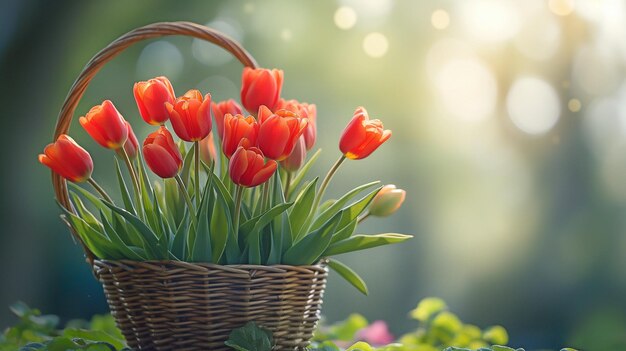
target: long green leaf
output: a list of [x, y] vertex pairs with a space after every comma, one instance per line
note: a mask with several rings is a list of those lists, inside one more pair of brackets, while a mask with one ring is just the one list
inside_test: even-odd
[[308, 217], [310, 216], [316, 193], [318, 178], [317, 176], [313, 181], [308, 184], [300, 193], [296, 199], [292, 208], [289, 214], [289, 218], [291, 226], [293, 238], [293, 241], [296, 242], [305, 234], [302, 228]]
[[59, 205], [64, 213], [63, 219], [72, 226], [77, 234], [83, 242], [98, 258], [105, 259], [120, 259], [125, 258], [117, 250], [111, 241], [103, 234], [89, 225], [82, 219], [64, 208], [60, 203]]
[[339, 228], [343, 228], [344, 226], [348, 224], [352, 221], [358, 218], [358, 216], [366, 210], [374, 198], [379, 192], [383, 188], [380, 187], [369, 193], [362, 198], [347, 206], [342, 209], [342, 218], [338, 226]]
[[195, 235], [191, 248], [191, 260], [195, 262], [212, 262], [211, 233], [210, 234], [211, 229], [209, 221], [209, 213], [213, 210], [212, 201], [213, 191], [211, 184], [213, 177], [208, 177], [201, 198], [200, 206], [197, 211], [197, 220], [198, 226], [196, 229]]
[[284, 203], [275, 206], [262, 214], [249, 220], [241, 226], [239, 230], [240, 236], [240, 243], [248, 248], [248, 258], [250, 264], [261, 264], [261, 245], [260, 240], [261, 230], [270, 223], [273, 219], [287, 210], [294, 203]]
[[312, 166], [320, 156], [322, 150], [318, 149], [300, 169], [296, 177], [292, 180], [290, 185], [290, 189], [292, 189], [291, 194], [295, 194], [298, 189], [299, 184], [300, 184], [307, 174]]
[[178, 258], [185, 261], [188, 259], [187, 254], [187, 246], [186, 248], [187, 237], [189, 230], [189, 213], [190, 212], [186, 211], [183, 218], [180, 223], [178, 228], [175, 233], [170, 247], [170, 251]]
[[331, 245], [336, 242], [347, 239], [354, 233], [358, 224], [357, 218], [355, 218], [349, 223], [342, 227], [342, 222], [346, 214], [342, 210], [342, 217], [337, 227], [340, 228], [333, 236], [331, 241]]
[[412, 238], [412, 236], [408, 235], [393, 233], [382, 233], [384, 234], [368, 235], [355, 235], [347, 239], [335, 243], [329, 246], [328, 249], [324, 252], [323, 256], [331, 256], [345, 253], [355, 251], [367, 249], [379, 246], [387, 245], [402, 242]]
[[229, 240], [232, 224], [231, 214], [224, 198], [220, 193], [218, 189], [216, 192], [216, 198], [218, 205], [214, 206], [212, 215], [210, 219], [211, 231], [212, 259], [213, 263], [219, 263], [226, 248], [227, 242]]
[[315, 263], [321, 256], [323, 252], [327, 249], [337, 225], [341, 217], [341, 213], [337, 213], [317, 230], [307, 235], [293, 246], [285, 252], [283, 260], [285, 264], [296, 265], [307, 265]]
[[73, 203], [78, 212], [79, 217], [81, 217], [84, 221], [95, 229], [101, 231], [103, 228], [102, 224], [85, 206], [76, 192], [70, 191], [70, 195]]
[[113, 211], [121, 216], [141, 234], [144, 241], [146, 253], [149, 259], [165, 259], [169, 256], [160, 250], [159, 241], [157, 235], [142, 221], [137, 217], [129, 212], [105, 201], [103, 203]]
[[328, 259], [328, 266], [337, 273], [349, 283], [355, 287], [358, 290], [365, 295], [368, 295], [368, 289], [363, 279], [354, 271], [346, 265], [334, 259]]
[[113, 227], [110, 222], [106, 219], [105, 215], [101, 212], [101, 218], [103, 225], [105, 233], [109, 239], [116, 247], [119, 252], [124, 255], [126, 259], [141, 261], [146, 259], [145, 255], [140, 255], [135, 251], [131, 250], [127, 245], [122, 239], [118, 233]]
[[[364, 184], [350, 191], [343, 196], [335, 202], [327, 209], [318, 216], [314, 221], [309, 230], [314, 230], [318, 228], [330, 218], [340, 211], [349, 201], [359, 193], [364, 190], [380, 183], [379, 181], [375, 181], [370, 183]], [[377, 189], [376, 192], [381, 189]]]
[[[269, 226], [270, 242], [270, 248], [266, 264], [268, 265], [281, 263], [283, 253], [292, 246], [292, 231], [287, 210], [273, 219]], [[284, 196], [284, 192], [279, 174], [275, 174], [272, 198], [272, 205], [278, 205], [286, 202]]]
[[88, 200], [91, 203], [99, 210], [102, 210], [106, 215], [109, 211], [108, 208], [103, 202], [103, 200], [97, 197], [85, 189], [72, 182], [68, 182], [69, 186], [73, 189], [75, 190]]
[[115, 157], [116, 171], [117, 177], [123, 202], [126, 210], [135, 215], [137, 214], [133, 203], [127, 187], [122, 174], [119, 162]]

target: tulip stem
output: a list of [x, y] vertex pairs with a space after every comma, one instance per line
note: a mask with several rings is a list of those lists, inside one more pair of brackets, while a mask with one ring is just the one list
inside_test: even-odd
[[[261, 207], [261, 213], [264, 213], [267, 209], [269, 205], [270, 181], [268, 180], [263, 185], [263, 190], [261, 202], [262, 206]], [[273, 176], [269, 178], [270, 179], [276, 175], [273, 175]]]
[[308, 231], [317, 212], [318, 207], [329, 184], [334, 175], [337, 171], [341, 165], [346, 159], [346, 155], [341, 155], [339, 159], [334, 164], [326, 175], [315, 198], [310, 214], [305, 223], [302, 229], [306, 229], [304, 233], [308, 232]]
[[113, 204], [113, 200], [111, 198], [106, 192], [93, 178], [88, 178], [87, 181], [90, 185], [92, 185], [95, 190], [107, 201], [112, 204]]
[[128, 154], [124, 148], [120, 148], [119, 151], [128, 169], [132, 179], [133, 185], [133, 189], [135, 194], [135, 198], [137, 205], [139, 216], [143, 218], [144, 214], [140, 188], [139, 181], [136, 173], [132, 163], [128, 155]]
[[362, 216], [358, 217], [357, 222], [357, 224], [359, 224], [369, 217], [372, 214], [368, 211], [366, 211]]
[[194, 161], [195, 170], [194, 185], [195, 191], [196, 205], [199, 206], [200, 202], [200, 193], [201, 195], [200, 186], [200, 180], [199, 178], [200, 174], [199, 170], [200, 164], [199, 160], [200, 158], [200, 154], [199, 141], [195, 141], [194, 144], [194, 155], [195, 163]]
[[236, 242], [237, 242], [239, 231], [239, 224], [240, 216], [243, 191], [242, 186], [238, 185], [236, 186], [235, 195], [235, 204], [233, 224], [234, 237]]
[[289, 202], [290, 189], [292, 174], [292, 172], [290, 171], [286, 171], [286, 180], [285, 184], [284, 195], [285, 201]]
[[178, 176], [178, 173], [175, 177], [176, 182], [177, 181], [179, 188], [182, 193], [187, 205], [190, 212], [190, 216], [192, 220], [192, 222], [195, 228], [198, 228], [197, 223], [196, 212], [193, 205], [190, 197], [186, 187], [179, 174]]

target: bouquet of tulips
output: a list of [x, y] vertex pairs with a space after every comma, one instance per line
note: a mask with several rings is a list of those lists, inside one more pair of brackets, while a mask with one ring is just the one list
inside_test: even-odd
[[[396, 211], [404, 200], [405, 192], [390, 185], [384, 187], [375, 182], [359, 186], [337, 199], [324, 200], [325, 189], [343, 162], [365, 158], [390, 138], [391, 134], [378, 119], [370, 120], [365, 109], [359, 106], [339, 141], [340, 157], [323, 179], [307, 179], [306, 175], [321, 151], [308, 155], [316, 140], [316, 105], [280, 98], [284, 72], [278, 70], [244, 68], [242, 77], [241, 104], [251, 114], [246, 116], [237, 101], [211, 102], [211, 95], [192, 90], [177, 98], [168, 78], [159, 77], [135, 84], [133, 90], [139, 112], [145, 122], [158, 128], [144, 140], [141, 149], [131, 126], [109, 100], [92, 108], [78, 120], [87, 133], [101, 146], [116, 151], [115, 168], [121, 196], [115, 202], [92, 177], [93, 163], [90, 154], [67, 135], [62, 135], [39, 155], [39, 161], [72, 183], [70, 197], [74, 208], [64, 209], [62, 217], [89, 250], [100, 260], [177, 260], [220, 264], [291, 265], [312, 265], [324, 259], [328, 265], [365, 294], [367, 289], [361, 278], [347, 266], [327, 257], [407, 240], [411, 236], [392, 233], [369, 235], [354, 235], [359, 223], [370, 216], [386, 216]], [[164, 181], [151, 182], [146, 167]], [[168, 120], [180, 141], [176, 142], [165, 124]], [[92, 186], [96, 194], [77, 184], [85, 182]]]

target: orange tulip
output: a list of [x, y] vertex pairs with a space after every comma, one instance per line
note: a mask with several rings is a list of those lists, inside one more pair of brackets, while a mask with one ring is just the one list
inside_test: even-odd
[[233, 115], [242, 114], [242, 109], [240, 105], [233, 99], [229, 99], [218, 103], [211, 103], [211, 107], [218, 131], [218, 133], [220, 140], [223, 138], [224, 122], [224, 117], [227, 113]]
[[178, 148], [173, 139], [172, 135], [165, 127], [161, 126], [157, 131], [152, 133], [144, 140], [143, 147], [144, 158], [149, 168], [156, 174], [162, 178], [172, 178], [178, 174], [182, 166], [182, 157]]
[[208, 136], [200, 141], [200, 157], [207, 165], [211, 165], [212, 162], [217, 158], [215, 145], [214, 142], [213, 133], [211, 132]]
[[130, 159], [134, 159], [137, 157], [138, 151], [139, 146], [137, 138], [130, 124], [126, 120], [125, 122], [128, 132], [128, 138], [126, 142], [124, 144], [124, 149], [126, 153]]
[[305, 161], [307, 152], [306, 147], [304, 136], [301, 136], [297, 141], [295, 146], [291, 154], [286, 158], [280, 162], [281, 167], [288, 171], [292, 172], [296, 171], [301, 168]]
[[172, 104], [166, 101], [165, 105], [170, 116], [170, 121], [175, 132], [181, 139], [190, 142], [202, 140], [207, 137], [210, 132], [212, 127], [210, 103], [211, 103], [211, 95], [207, 94], [203, 99], [202, 94], [197, 90], [190, 90]]
[[234, 116], [230, 114], [226, 114], [224, 118], [224, 134], [222, 140], [222, 151], [229, 159], [237, 148], [242, 139], [247, 138], [252, 145], [256, 144], [259, 126], [254, 117], [250, 116], [244, 118], [243, 115], [239, 114]]
[[161, 125], [168, 120], [169, 116], [165, 103], [174, 104], [176, 98], [173, 88], [169, 80], [165, 77], [161, 76], [142, 82], [135, 83], [133, 90], [134, 95], [138, 108], [143, 119], [148, 123], [152, 125]]
[[344, 130], [340, 142], [339, 147], [344, 156], [350, 159], [361, 159], [367, 157], [381, 145], [390, 138], [392, 134], [390, 130], [385, 130], [381, 121], [377, 119], [370, 120], [366, 110], [362, 107], [357, 108], [351, 121]]
[[116, 149], [122, 148], [128, 137], [128, 129], [122, 116], [110, 100], [105, 100], [102, 104], [92, 107], [86, 115], [79, 118], [80, 124], [95, 141], [105, 148]]
[[406, 191], [401, 189], [397, 189], [395, 185], [385, 185], [377, 194], [372, 201], [370, 205], [369, 211], [371, 215], [379, 217], [386, 217], [396, 212], [400, 208], [406, 197]]
[[262, 104], [273, 110], [279, 99], [282, 87], [283, 79], [283, 71], [276, 69], [254, 69], [247, 67], [243, 71], [242, 77], [241, 100], [244, 107], [251, 113], [256, 113]]
[[288, 100], [280, 99], [277, 105], [276, 109], [285, 109], [293, 112], [298, 114], [302, 118], [306, 118], [308, 121], [307, 127], [303, 135], [306, 145], [306, 151], [310, 150], [314, 146], [316, 139], [317, 132], [316, 117], [316, 104], [301, 103], [294, 99]]
[[39, 162], [45, 165], [64, 178], [70, 181], [78, 183], [90, 179], [93, 169], [93, 162], [89, 153], [75, 142], [72, 138], [65, 134], [61, 134], [56, 142], [47, 145], [44, 149], [44, 154], [40, 154], [38, 157]]
[[230, 177], [234, 183], [246, 187], [254, 187], [267, 181], [274, 173], [277, 167], [277, 163], [273, 160], [268, 160], [266, 163], [263, 153], [258, 148], [249, 146], [252, 144], [244, 138], [230, 160], [229, 167], [229, 173]]
[[257, 140], [259, 147], [267, 157], [279, 161], [286, 159], [292, 152], [296, 143], [305, 130], [308, 122], [305, 118], [301, 118], [296, 114], [287, 110], [279, 110], [268, 116], [263, 105], [259, 111], [260, 126]]

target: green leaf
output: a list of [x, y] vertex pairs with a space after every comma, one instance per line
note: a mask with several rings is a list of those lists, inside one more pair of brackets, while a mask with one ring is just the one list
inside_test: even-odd
[[127, 187], [124, 180], [121, 170], [119, 162], [115, 157], [116, 171], [117, 177], [123, 202], [126, 210], [135, 215], [137, 214], [133, 203]]
[[322, 255], [330, 243], [332, 236], [341, 217], [341, 213], [337, 213], [317, 230], [307, 235], [284, 253], [284, 264], [297, 265], [307, 265], [315, 263]]
[[178, 227], [182, 221], [187, 209], [184, 199], [180, 193], [178, 185], [174, 178], [164, 179], [164, 194], [165, 206], [167, 210], [167, 216], [173, 225], [173, 227]]
[[225, 343], [228, 346], [239, 351], [271, 351], [274, 345], [272, 333], [268, 330], [260, 327], [253, 322], [248, 322], [245, 326], [235, 329], [230, 333], [229, 338]]
[[368, 344], [364, 342], [358, 342], [352, 346], [345, 351], [374, 351], [374, 349]]
[[181, 260], [187, 260], [187, 249], [186, 245], [187, 241], [187, 237], [189, 230], [189, 223], [190, 225], [189, 217], [189, 213], [190, 212], [186, 211], [183, 218], [176, 231], [173, 239], [170, 246], [170, 251], [173, 255]]
[[412, 318], [424, 323], [428, 322], [433, 316], [443, 311], [448, 309], [448, 307], [444, 300], [434, 297], [426, 298], [421, 300], [416, 308], [409, 312]]
[[379, 192], [383, 188], [379, 186], [379, 188], [369, 193], [362, 198], [358, 200], [350, 205], [342, 209], [343, 213], [342, 218], [338, 226], [340, 229], [347, 225], [352, 221], [358, 218], [358, 216], [366, 210], [374, 198]]
[[291, 193], [294, 194], [297, 190], [299, 185], [305, 177], [308, 172], [312, 166], [320, 156], [322, 150], [318, 149], [300, 169], [298, 173], [291, 182], [290, 189], [292, 189]]
[[72, 182], [68, 182], [68, 185], [73, 189], [77, 191], [91, 203], [99, 210], [103, 211], [106, 214], [108, 214], [109, 210], [107, 206], [103, 203], [103, 200], [97, 197], [85, 189]]
[[78, 216], [82, 218], [85, 222], [94, 228], [95, 230], [102, 231], [103, 227], [99, 220], [86, 208], [78, 195], [74, 192], [70, 190], [70, 195], [73, 203], [78, 212]]
[[393, 233], [382, 233], [384, 234], [366, 235], [355, 235], [349, 238], [330, 245], [324, 253], [324, 256], [331, 256], [349, 252], [367, 249], [379, 246], [387, 245], [402, 242], [412, 238], [412, 236], [408, 235]]
[[509, 337], [506, 329], [501, 326], [493, 326], [486, 329], [483, 333], [483, 339], [487, 342], [491, 344], [500, 345], [505, 345], [509, 342]]
[[123, 339], [119, 339], [103, 331], [93, 330], [87, 330], [71, 328], [68, 328], [63, 331], [63, 336], [71, 339], [78, 338], [91, 341], [101, 342], [105, 342], [111, 345], [116, 349], [120, 349], [124, 347], [124, 343]]
[[[184, 156], [183, 165], [181, 170], [180, 175], [184, 183], [187, 187], [190, 192], [192, 191], [189, 186], [189, 184], [191, 169], [193, 163], [195, 150], [195, 147], [191, 147], [189, 151], [183, 154]], [[199, 191], [193, 190], [193, 193], [198, 193], [199, 196]]]
[[209, 211], [213, 209], [212, 202], [213, 190], [211, 186], [211, 181], [214, 177], [208, 177], [202, 194], [200, 206], [198, 209], [197, 218], [198, 227], [196, 229], [190, 249], [191, 255], [191, 261], [196, 262], [212, 262], [212, 257], [211, 238], [209, 218]]
[[146, 253], [149, 259], [165, 259], [169, 256], [160, 251], [159, 240], [155, 233], [141, 220], [127, 211], [107, 202], [102, 202], [113, 211], [121, 216], [140, 233], [144, 241]]
[[143, 255], [139, 255], [136, 251], [131, 250], [118, 234], [117, 232], [106, 218], [104, 214], [101, 211], [101, 218], [103, 225], [105, 234], [107, 235], [109, 239], [124, 256], [128, 259], [140, 261], [147, 259]]
[[[318, 228], [330, 218], [340, 211], [350, 200], [362, 191], [366, 189], [376, 185], [380, 183], [379, 181], [375, 181], [370, 183], [364, 184], [350, 191], [343, 196], [332, 204], [329, 208], [324, 211], [314, 220], [312, 226], [311, 224], [310, 230], [314, 230]], [[379, 187], [375, 192], [379, 191], [381, 187]]]
[[368, 295], [368, 290], [366, 285], [362, 278], [348, 266], [338, 261], [333, 259], [329, 259], [328, 266], [336, 272], [349, 283], [355, 287], [358, 290], [365, 295]]
[[227, 205], [223, 196], [222, 197], [218, 190], [215, 197], [218, 204], [213, 208], [213, 212], [210, 218], [212, 254], [212, 259], [213, 263], [219, 263], [225, 251], [226, 245], [232, 231], [232, 222], [230, 210]]
[[[292, 246], [292, 232], [289, 220], [289, 213], [286, 211], [275, 217], [271, 222], [269, 227], [270, 237], [270, 250], [266, 264], [268, 265], [281, 263], [282, 255], [286, 250]], [[276, 173], [273, 178], [274, 184], [273, 188], [274, 192], [272, 196], [272, 205], [277, 205], [285, 203], [284, 192], [281, 181], [280, 176]]]
[[293, 242], [297, 242], [305, 234], [302, 228], [311, 213], [316, 193], [317, 183], [319, 178], [317, 176], [313, 181], [308, 184], [300, 193], [296, 199], [292, 208], [289, 214], [289, 218], [291, 226], [293, 238]]
[[358, 224], [357, 217], [347, 224], [341, 228], [343, 220], [346, 216], [345, 212], [342, 211], [342, 217], [337, 227], [340, 228], [333, 236], [331, 241], [331, 245], [337, 242], [347, 239], [352, 236], [355, 231]]
[[68, 211], [59, 204], [59, 205], [65, 213], [64, 219], [68, 221], [85, 244], [99, 259], [120, 259], [125, 258], [117, 250], [115, 246], [104, 234], [88, 225], [84, 220]]

